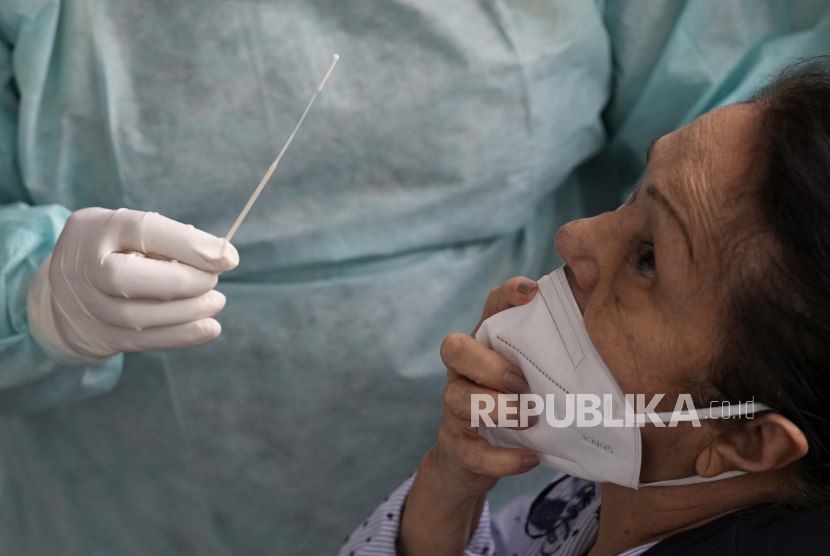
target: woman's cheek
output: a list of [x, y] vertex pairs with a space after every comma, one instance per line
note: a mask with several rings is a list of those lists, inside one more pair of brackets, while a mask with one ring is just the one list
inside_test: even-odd
[[658, 333], [642, 323], [636, 323], [627, 315], [614, 311], [598, 311], [588, 309], [584, 316], [586, 330], [598, 353], [624, 393], [643, 393], [651, 389], [642, 383], [647, 372], [643, 372], [650, 366], [647, 355], [651, 349], [643, 339]]

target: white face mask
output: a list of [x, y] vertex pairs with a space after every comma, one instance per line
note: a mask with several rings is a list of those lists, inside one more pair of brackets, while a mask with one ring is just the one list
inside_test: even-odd
[[[501, 312], [486, 320], [479, 329], [476, 339], [521, 369], [532, 393], [543, 397], [553, 394], [555, 417], [563, 419], [566, 412], [566, 394], [594, 394], [602, 401], [603, 416], [625, 421], [625, 401], [624, 394], [589, 339], [581, 313], [572, 294], [563, 267], [538, 281], [538, 293], [530, 303]], [[543, 465], [570, 475], [599, 482], [609, 482], [636, 489], [641, 486], [669, 486], [705, 482], [733, 477], [744, 473], [740, 471], [728, 472], [709, 479], [698, 476], [644, 484], [639, 481], [642, 458], [641, 432], [638, 426], [605, 426], [579, 427], [576, 419], [568, 426], [562, 428], [552, 427], [542, 413], [537, 424], [523, 431], [481, 426], [478, 431], [494, 446], [531, 449], [539, 456]], [[696, 410], [697, 419], [722, 417], [721, 406]], [[751, 412], [766, 410], [766, 405], [749, 403], [730, 415], [734, 417]], [[671, 413], [657, 413], [663, 422], [668, 422]], [[691, 420], [688, 411], [681, 420]], [[609, 396], [613, 406], [608, 411]]]

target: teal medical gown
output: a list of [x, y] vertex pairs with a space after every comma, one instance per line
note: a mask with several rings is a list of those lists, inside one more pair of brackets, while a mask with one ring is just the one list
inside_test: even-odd
[[[498, 2], [427, 0], [294, 0], [270, 2], [158, 0], [3, 0], [0, 4], [0, 142], [0, 254], [3, 313], [0, 347], [0, 519], [0, 554], [318, 554], [335, 552], [343, 537], [409, 472], [436, 438], [445, 374], [437, 351], [444, 334], [473, 328], [489, 289], [516, 274], [538, 274], [553, 232], [552, 192], [579, 162], [599, 150], [605, 137], [599, 116], [608, 94], [611, 54], [594, 1]], [[334, 52], [342, 57], [274, 176], [234, 238], [241, 266], [222, 276], [218, 288], [228, 297], [218, 340], [192, 349], [124, 355], [93, 369], [62, 368], [49, 362], [27, 332], [26, 290], [38, 265], [47, 257], [69, 212], [89, 205], [153, 211], [223, 237], [293, 128]]]
[[[414, 468], [437, 434], [444, 377], [437, 346], [450, 331], [471, 330], [490, 288], [515, 275], [539, 276], [554, 265], [551, 240], [557, 224], [599, 204], [613, 205], [643, 170], [643, 142], [736, 95], [795, 49], [826, 49], [827, 24], [820, 9], [770, 1], [648, 2], [597, 3], [591, 0], [289, 0], [284, 2], [89, 0], [4, 0], [0, 13], [0, 304], [0, 554], [300, 554], [334, 552], [345, 534]], [[336, 51], [342, 58], [269, 185], [235, 237], [241, 266], [222, 276], [218, 287], [228, 298], [220, 339], [197, 348], [122, 355], [96, 367], [62, 367], [50, 362], [28, 332], [25, 302], [29, 282], [51, 249], [69, 212], [88, 205], [153, 211], [223, 236], [299, 117], [328, 59]]]

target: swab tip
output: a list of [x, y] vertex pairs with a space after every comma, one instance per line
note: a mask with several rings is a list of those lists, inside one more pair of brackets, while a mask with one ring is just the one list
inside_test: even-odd
[[324, 74], [317, 86], [315, 91], [319, 92], [322, 89], [334, 66], [339, 59], [339, 55], [335, 54], [333, 57]]

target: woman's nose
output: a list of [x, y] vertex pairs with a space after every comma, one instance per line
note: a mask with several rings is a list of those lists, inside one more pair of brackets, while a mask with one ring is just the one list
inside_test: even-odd
[[569, 267], [573, 278], [576, 283], [570, 285], [581, 309], [584, 309], [582, 295], [589, 294], [595, 287], [600, 277], [600, 250], [602, 245], [599, 233], [598, 219], [602, 218], [605, 215], [573, 221], [560, 228], [555, 240], [557, 252]]

